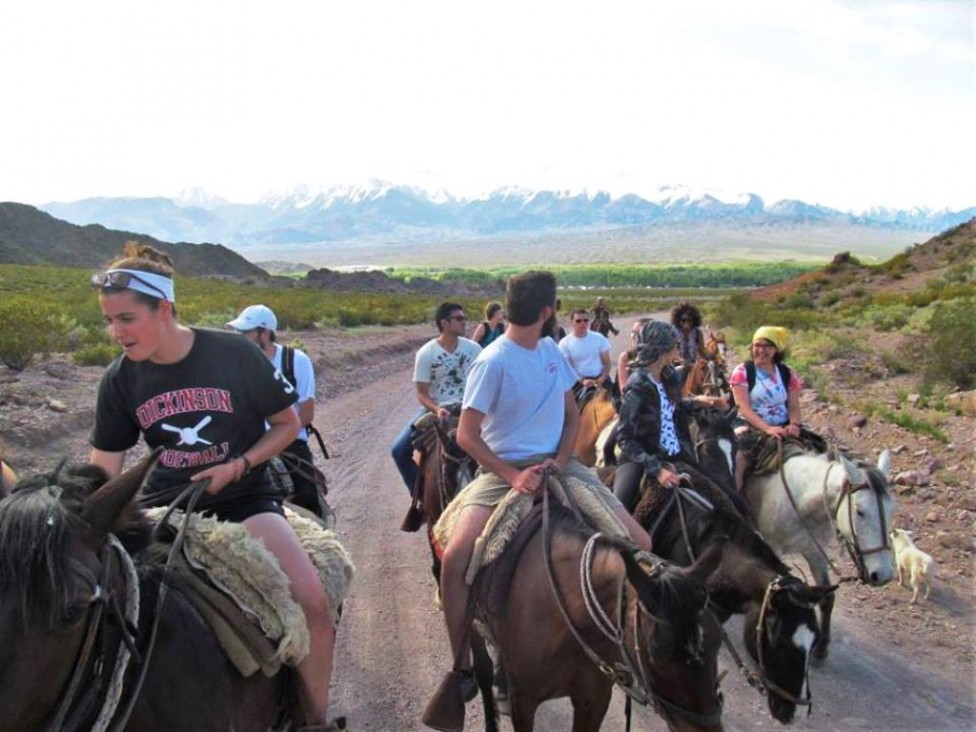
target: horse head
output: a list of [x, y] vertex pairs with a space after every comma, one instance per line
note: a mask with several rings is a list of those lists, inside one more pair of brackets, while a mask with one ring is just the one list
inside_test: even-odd
[[725, 487], [735, 493], [735, 482], [734, 475], [737, 441], [730, 421], [722, 411], [694, 401], [690, 406], [692, 418], [689, 422], [689, 432], [694, 444], [695, 452], [699, 462], [709, 475], [721, 479]]
[[778, 575], [767, 587], [762, 604], [752, 604], [745, 616], [743, 636], [744, 644], [759, 667], [760, 680], [767, 691], [768, 708], [773, 717], [785, 725], [793, 720], [798, 705], [811, 706], [808, 672], [811, 654], [820, 633], [815, 608], [836, 590], [836, 586], [809, 586], [790, 574]]
[[648, 573], [636, 560], [624, 554], [628, 580], [637, 592], [634, 632], [638, 640], [641, 667], [647, 676], [645, 685], [651, 693], [653, 705], [672, 730], [688, 731], [721, 730], [722, 696], [719, 687], [717, 656], [721, 640], [721, 627], [708, 606], [708, 595], [703, 583], [720, 562], [724, 540], [720, 539], [711, 543], [694, 565], [681, 569], [662, 561]]
[[107, 535], [114, 532], [126, 535], [135, 545], [148, 541], [148, 528], [132, 504], [133, 497], [159, 456], [152, 454], [134, 468], [110, 481], [98, 466], [59, 466], [53, 473], [21, 479], [15, 491], [0, 502], [0, 730], [37, 729], [55, 725], [54, 711], [66, 696], [64, 690], [77, 660], [92, 617], [113, 593], [118, 580], [118, 564], [110, 574], [103, 549]]
[[835, 496], [834, 519], [839, 537], [848, 550], [858, 569], [860, 580], [874, 586], [881, 586], [893, 580], [895, 570], [891, 555], [888, 535], [895, 504], [887, 479], [890, 469], [890, 453], [886, 450], [880, 454], [877, 466], [856, 464], [841, 454], [839, 458], [844, 474], [837, 473], [842, 482], [837, 486], [837, 478], [832, 478], [832, 484], [827, 487], [836, 491]]

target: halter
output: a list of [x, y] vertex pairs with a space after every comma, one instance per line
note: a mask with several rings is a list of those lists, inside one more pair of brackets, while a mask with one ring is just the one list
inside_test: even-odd
[[[611, 621], [601, 603], [592, 582], [592, 564], [596, 543], [600, 540], [609, 541], [599, 532], [590, 536], [582, 553], [580, 567], [581, 590], [586, 608], [596, 628], [615, 645], [622, 660], [615, 663], [607, 662], [587, 643], [573, 623], [553, 570], [551, 552], [551, 531], [549, 523], [549, 470], [543, 475], [543, 548], [544, 560], [551, 589], [562, 618], [582, 649], [599, 670], [627, 695], [627, 712], [632, 699], [643, 706], [652, 705], [663, 718], [670, 720], [676, 716], [696, 726], [710, 726], [720, 723], [725, 698], [719, 692], [715, 710], [708, 714], [700, 714], [667, 699], [653, 690], [640, 653], [640, 621], [644, 612], [637, 598], [628, 598], [625, 577], [622, 573], [617, 586], [617, 623]], [[632, 604], [633, 656], [626, 642], [627, 610]], [[659, 558], [649, 572], [650, 579], [664, 572], [666, 563]]]
[[[848, 552], [859, 573], [856, 577], [844, 575], [819, 542], [800, 510], [786, 478], [783, 456], [783, 442], [779, 439], [777, 450], [779, 462], [779, 474], [787, 496], [802, 526], [823, 558], [838, 577], [838, 582], [867, 581], [868, 577], [864, 557], [871, 554], [889, 550], [886, 522], [883, 508], [882, 491], [874, 487], [866, 476], [864, 481], [854, 485], [846, 474], [836, 503], [831, 510], [828, 499], [828, 481], [831, 470], [839, 464], [844, 467], [838, 460], [831, 460], [824, 475], [822, 490], [824, 509], [836, 537]], [[854, 522], [854, 511], [853, 494], [865, 488], [871, 488], [874, 492], [878, 505], [879, 519], [881, 523], [882, 542], [881, 546], [865, 550], [860, 547]], [[848, 539], [840, 529], [837, 516], [845, 498], [848, 500], [848, 517], [852, 539]]]
[[[771, 680], [765, 667], [762, 645], [766, 618], [773, 594], [784, 589], [783, 584], [787, 576], [777, 575], [767, 586], [761, 606], [756, 628], [757, 638], [758, 671], [751, 671], [737, 651], [723, 628], [721, 630], [722, 641], [749, 685], [759, 691], [761, 695], [771, 692], [788, 702], [798, 705], [808, 706], [808, 717], [812, 709], [812, 699], [810, 690], [808, 673], [805, 671], [807, 693], [805, 699], [800, 699]], [[680, 486], [673, 492], [671, 500], [649, 532], [653, 538], [672, 503], [676, 504], [678, 512], [681, 531], [689, 557], [694, 562], [696, 558], [691, 542], [686, 518], [681, 500], [693, 500], [694, 493]], [[690, 482], [688, 475], [681, 475], [683, 482]]]
[[[862, 483], [853, 484], [845, 474], [840, 493], [832, 510], [828, 503], [828, 479], [830, 470], [837, 462], [831, 462], [824, 477], [822, 492], [824, 505], [838, 541], [844, 546], [858, 570], [858, 578], [865, 583], [868, 579], [865, 557], [871, 554], [890, 551], [890, 547], [883, 503], [883, 490], [876, 488], [867, 475]], [[882, 539], [881, 545], [867, 549], [861, 548], [854, 520], [855, 509], [854, 500], [854, 493], [870, 488], [876, 499]], [[848, 517], [851, 539], [844, 535], [840, 528], [838, 516], [840, 507], [847, 499]]]
[[[103, 630], [106, 613], [121, 630], [123, 647], [118, 652], [102, 705], [92, 730], [103, 732], [114, 715], [121, 697], [123, 680], [131, 656], [139, 657], [135, 642], [136, 632], [135, 623], [138, 619], [140, 600], [138, 580], [132, 559], [116, 537], [110, 533], [102, 544], [99, 554], [102, 571], [85, 606], [91, 610], [85, 635], [68, 684], [61, 696], [57, 713], [49, 729], [56, 731], [82, 729], [82, 723], [89, 715], [90, 708], [101, 688], [106, 659], [105, 642], [93, 658], [95, 641]], [[126, 597], [125, 610], [121, 607], [117, 596], [107, 589], [113, 578], [113, 556], [117, 556]], [[86, 685], [86, 691], [81, 692], [82, 683], [90, 669], [95, 677], [95, 683]]]

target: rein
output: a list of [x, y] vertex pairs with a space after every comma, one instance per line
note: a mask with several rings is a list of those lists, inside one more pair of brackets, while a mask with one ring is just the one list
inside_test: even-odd
[[[634, 652], [632, 657], [626, 643], [626, 609], [628, 605], [625, 575], [621, 575], [617, 588], [617, 621], [616, 626], [607, 615], [593, 586], [592, 569], [593, 555], [598, 541], [604, 538], [600, 531], [591, 535], [584, 547], [580, 564], [581, 594], [590, 617], [597, 629], [616, 646], [622, 661], [612, 664], [603, 659], [585, 640], [572, 621], [564, 597], [555, 577], [551, 553], [550, 498], [549, 469], [543, 474], [543, 557], [551, 589], [561, 616], [580, 647], [601, 672], [627, 695], [626, 711], [628, 731], [630, 727], [630, 705], [632, 700], [644, 706], [651, 704], [665, 720], [677, 716], [694, 725], [707, 726], [718, 724], [723, 710], [723, 700], [720, 695], [716, 711], [706, 715], [696, 713], [665, 698], [653, 690], [640, 654], [640, 618], [642, 613], [636, 600], [633, 604]], [[659, 559], [649, 572], [651, 578], [661, 573], [667, 563]]]

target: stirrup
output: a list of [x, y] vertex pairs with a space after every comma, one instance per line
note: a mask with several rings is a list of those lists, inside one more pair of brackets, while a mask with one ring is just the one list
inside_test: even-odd
[[297, 732], [341, 732], [347, 729], [347, 719], [343, 716], [335, 718], [326, 724], [322, 725], [307, 725], [299, 727]]
[[400, 530], [406, 532], [416, 532], [420, 530], [424, 523], [424, 518], [422, 513], [415, 505], [411, 505], [401, 523]]
[[465, 716], [465, 702], [462, 689], [462, 678], [465, 672], [459, 671], [450, 671], [445, 676], [435, 694], [428, 703], [421, 718], [422, 723], [440, 732], [463, 732]]

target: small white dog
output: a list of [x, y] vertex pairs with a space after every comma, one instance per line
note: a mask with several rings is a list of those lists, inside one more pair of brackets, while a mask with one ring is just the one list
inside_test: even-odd
[[[913, 591], [911, 603], [916, 603], [920, 589], [924, 588], [924, 599], [930, 598], [931, 582], [936, 573], [936, 564], [932, 557], [916, 547], [908, 531], [901, 529], [892, 529], [889, 534], [894, 552], [897, 566], [899, 584], [903, 586], [910, 586]], [[907, 575], [910, 585], [906, 585], [904, 580]]]

